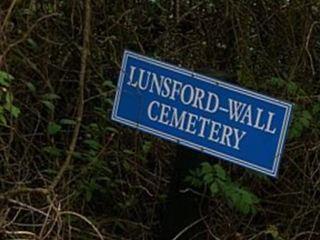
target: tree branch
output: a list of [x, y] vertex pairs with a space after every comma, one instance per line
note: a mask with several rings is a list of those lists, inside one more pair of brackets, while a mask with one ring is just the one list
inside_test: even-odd
[[87, 70], [87, 60], [90, 53], [89, 45], [90, 45], [91, 20], [91, 0], [85, 0], [85, 23], [83, 31], [83, 43], [81, 55], [81, 68], [79, 78], [79, 99], [77, 113], [76, 124], [73, 133], [71, 141], [69, 147], [66, 158], [60, 170], [51, 185], [49, 189], [54, 189], [57, 185], [63, 176], [65, 172], [70, 165], [75, 149], [82, 121], [84, 108], [84, 91], [85, 81]]

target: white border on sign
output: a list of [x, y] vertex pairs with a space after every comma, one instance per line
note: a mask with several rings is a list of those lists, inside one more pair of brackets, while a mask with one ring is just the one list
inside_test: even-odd
[[[249, 90], [212, 78], [192, 72], [183, 68], [180, 68], [170, 64], [161, 62], [157, 60], [126, 50], [125, 50], [119, 77], [117, 89], [112, 114], [112, 120], [125, 124], [143, 131], [174, 142], [179, 142], [180, 144], [191, 148], [223, 159], [260, 172], [275, 177], [277, 177], [279, 165], [284, 146], [284, 141], [286, 137], [292, 109], [292, 104]], [[174, 136], [140, 124], [121, 117], [117, 116], [120, 99], [122, 92], [122, 88], [124, 77], [124, 70], [129, 56], [136, 59], [151, 62], [155, 65], [186, 75], [211, 84], [215, 84], [226, 89], [243, 94], [285, 108], [285, 114], [280, 135], [278, 142], [272, 169], [264, 168], [258, 165], [249, 162], [214, 150]]]

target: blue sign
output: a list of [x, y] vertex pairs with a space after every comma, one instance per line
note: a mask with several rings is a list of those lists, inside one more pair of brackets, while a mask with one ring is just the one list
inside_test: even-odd
[[291, 104], [211, 78], [125, 50], [112, 115], [112, 119], [119, 122], [163, 138], [240, 165], [272, 176], [277, 176], [279, 163], [285, 140], [292, 109]]

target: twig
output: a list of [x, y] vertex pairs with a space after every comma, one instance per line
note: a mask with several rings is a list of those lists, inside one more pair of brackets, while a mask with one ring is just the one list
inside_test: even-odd
[[47, 216], [47, 213], [46, 213], [41, 210], [29, 205], [13, 199], [9, 199], [8, 201], [13, 204], [17, 205], [21, 207], [29, 210], [33, 212], [36, 212], [44, 216]]
[[305, 232], [301, 232], [294, 236], [291, 240], [295, 240], [300, 238], [301, 236], [309, 234], [310, 235], [320, 235], [320, 233], [319, 232], [307, 231], [303, 231]]
[[46, 189], [42, 188], [33, 188], [22, 187], [15, 189], [7, 191], [7, 192], [0, 194], [0, 199], [7, 199], [15, 196], [20, 194], [31, 193], [39, 193], [44, 195], [48, 195], [49, 193], [50, 192]]
[[21, 38], [15, 42], [11, 43], [3, 52], [1, 56], [0, 54], [0, 59], [4, 59], [5, 57], [11, 49], [15, 47], [26, 40], [27, 38], [37, 25], [42, 21], [48, 18], [49, 18], [60, 15], [58, 13], [54, 13], [52, 14], [46, 15], [40, 18], [29, 28], [27, 32], [23, 34], [22, 38]]
[[186, 12], [182, 15], [180, 17], [179, 8], [179, 4], [177, 1], [176, 12], [176, 24], [178, 24], [183, 20], [195, 10], [202, 5], [205, 1], [201, 1], [199, 2], [193, 6]]
[[203, 217], [195, 221], [180, 231], [172, 240], [176, 240], [182, 236], [183, 234], [196, 225], [205, 219], [207, 217]]
[[176, 22], [179, 23], [180, 19], [180, 0], [175, 0], [175, 8], [176, 18]]
[[[0, 227], [3, 229], [4, 229], [15, 223], [16, 220], [20, 214], [22, 210], [23, 209], [18, 209], [14, 216], [13, 217], [10, 221], [10, 222], [5, 223], [3, 226]], [[11, 208], [8, 208], [7, 212], [6, 212], [4, 220], [5, 219], [6, 219], [8, 215], [9, 211], [10, 213]]]
[[94, 224], [88, 219], [84, 216], [75, 212], [69, 211], [63, 211], [59, 213], [60, 217], [62, 215], [71, 215], [76, 216], [83, 220], [91, 226], [101, 240], [104, 240], [104, 237], [103, 236]]
[[320, 212], [319, 212], [316, 217], [313, 224], [311, 232], [309, 235], [309, 236], [308, 240], [312, 240], [311, 239], [316, 228], [316, 224], [318, 223]]
[[8, 235], [22, 235], [31, 236], [35, 238], [33, 239], [39, 239], [37, 235], [31, 232], [27, 231], [5, 231], [5, 234]]
[[81, 56], [81, 68], [79, 78], [79, 100], [77, 112], [76, 124], [73, 133], [72, 137], [67, 154], [66, 158], [60, 170], [51, 185], [49, 189], [54, 189], [57, 185], [63, 176], [65, 172], [69, 166], [76, 146], [79, 133], [82, 121], [84, 108], [84, 91], [85, 81], [87, 69], [87, 61], [90, 51], [89, 47], [90, 43], [91, 21], [91, 0], [86, 0], [85, 5], [85, 23], [83, 33], [83, 44]]
[[1, 24], [0, 33], [2, 33], [3, 32], [5, 28], [10, 17], [14, 7], [15, 7], [15, 6], [17, 2], [17, 0], [13, 0], [9, 8], [4, 20], [2, 26]]
[[310, 64], [313, 76], [315, 75], [315, 70], [313, 62], [312, 56], [309, 50], [309, 45], [310, 39], [312, 32], [312, 31], [316, 24], [319, 24], [320, 22], [316, 21], [314, 22], [313, 22], [311, 26], [307, 36], [307, 40], [305, 45], [305, 49], [308, 55], [310, 62]]
[[51, 210], [54, 208], [54, 204], [52, 200], [51, 203], [47, 212], [47, 215], [42, 225], [41, 232], [40, 230], [39, 237], [42, 239], [46, 239], [46, 236], [49, 235], [51, 231], [50, 230], [52, 230], [55, 225], [55, 223], [58, 217], [57, 218], [57, 214], [55, 217], [55, 221], [52, 223], [51, 224], [51, 229], [49, 230], [44, 238], [41, 237], [45, 234], [44, 233], [46, 227], [49, 223], [49, 218]]
[[[48, 238], [50, 234], [57, 225], [57, 224], [59, 221], [59, 214], [57, 213], [54, 218], [50, 223], [50, 227], [46, 232], [44, 236], [43, 236], [45, 228], [49, 222], [48, 223], [47, 218], [43, 224], [43, 228], [42, 228], [40, 233], [39, 236], [42, 239], [46, 239]], [[52, 206], [52, 209], [56, 210], [56, 212], [59, 212], [60, 210], [60, 206], [59, 204], [58, 208], [55, 208], [53, 204], [52, 204], [49, 209], [48, 214], [51, 209]]]

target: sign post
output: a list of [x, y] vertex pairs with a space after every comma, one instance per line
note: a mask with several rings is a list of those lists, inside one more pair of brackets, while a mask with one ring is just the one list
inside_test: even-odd
[[234, 163], [271, 176], [276, 177], [288, 127], [291, 118], [292, 104], [282, 101], [227, 83], [211, 78], [165, 63], [125, 50], [112, 115], [112, 119], [119, 122], [157, 136]]

